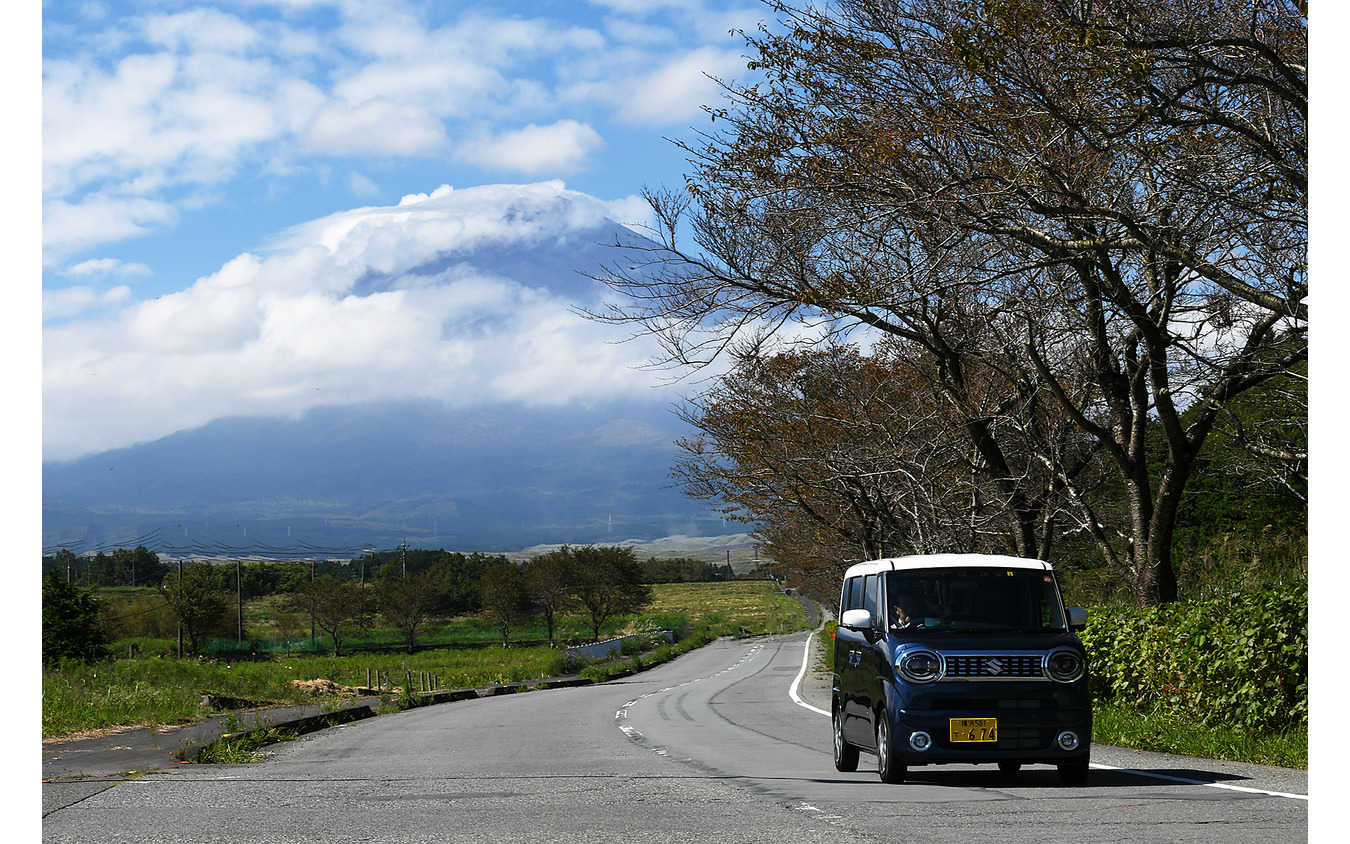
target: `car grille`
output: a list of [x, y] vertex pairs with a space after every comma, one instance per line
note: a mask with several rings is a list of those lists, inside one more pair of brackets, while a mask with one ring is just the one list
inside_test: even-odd
[[996, 654], [990, 653], [968, 654], [943, 654], [945, 665], [944, 680], [973, 679], [1043, 679], [1042, 654]]

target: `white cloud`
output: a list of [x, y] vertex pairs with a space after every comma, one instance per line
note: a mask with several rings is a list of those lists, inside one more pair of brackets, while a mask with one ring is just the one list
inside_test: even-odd
[[644, 231], [655, 224], [654, 211], [646, 199], [638, 195], [633, 195], [622, 199], [605, 202], [606, 216], [636, 231]]
[[322, 96], [314, 85], [287, 75], [270, 59], [247, 51], [261, 36], [238, 18], [207, 10], [177, 15], [137, 19], [133, 33], [144, 36], [156, 47], [105, 62], [101, 56], [76, 55], [44, 61], [43, 112], [44, 248], [48, 264], [89, 246], [119, 241], [174, 222], [179, 208], [197, 202], [191, 192], [232, 178], [245, 154], [287, 135], [316, 108]]
[[507, 131], [493, 137], [485, 137], [462, 144], [458, 153], [467, 160], [484, 167], [500, 168], [531, 175], [567, 174], [583, 168], [591, 155], [603, 146], [601, 135], [588, 125], [568, 119], [546, 126], [529, 125], [517, 130]]
[[701, 4], [687, 0], [587, 0], [592, 4], [610, 9], [614, 11], [641, 17], [664, 9], [691, 10], [698, 8]]
[[107, 276], [116, 277], [126, 277], [151, 275], [152, 271], [148, 266], [138, 263], [125, 262], [114, 258], [104, 258], [84, 261], [64, 269], [62, 274], [73, 277]]
[[146, 37], [153, 42], [174, 49], [215, 52], [236, 53], [243, 52], [259, 42], [259, 34], [237, 17], [212, 9], [194, 9], [184, 12], [149, 18], [144, 30]]
[[[657, 401], [651, 375], [638, 369], [653, 351], [638, 344], [616, 344], [613, 329], [575, 316], [573, 305], [595, 305], [596, 289], [576, 282], [568, 295], [541, 286], [541, 273], [505, 278], [494, 268], [555, 254], [561, 263], [541, 270], [574, 277], [566, 257], [606, 238], [605, 204], [551, 181], [537, 184], [439, 190], [407, 197], [399, 205], [353, 209], [291, 229], [267, 253], [241, 255], [183, 291], [130, 305], [112, 316], [62, 324], [44, 331], [44, 458], [61, 460], [160, 437], [228, 415], [297, 415], [314, 406], [427, 397], [462, 406], [511, 401], [545, 405], [631, 396]], [[52, 308], [87, 308], [100, 295], [87, 288], [71, 288], [50, 296]]]
[[571, 103], [601, 103], [611, 109], [615, 118], [631, 125], [643, 127], [686, 126], [701, 119], [703, 105], [721, 105], [722, 92], [715, 78], [732, 78], [745, 70], [745, 61], [739, 52], [707, 46], [689, 50], [632, 47], [616, 51], [613, 65], [599, 63], [571, 76], [560, 88], [562, 96]]
[[54, 200], [44, 205], [42, 230], [45, 264], [57, 263], [64, 255], [98, 244], [135, 237], [145, 233], [153, 226], [170, 224], [177, 219], [177, 211], [172, 204], [144, 198], [122, 198], [93, 194], [76, 203]]
[[625, 120], [642, 125], [662, 125], [693, 120], [700, 114], [703, 106], [720, 104], [720, 88], [710, 77], [726, 77], [744, 69], [745, 62], [740, 54], [711, 47], [703, 47], [678, 56], [649, 73], [631, 80], [624, 89], [610, 95]]
[[407, 156], [430, 155], [445, 148], [446, 140], [443, 125], [437, 117], [419, 106], [380, 99], [353, 104], [329, 103], [316, 113], [304, 133], [304, 142], [310, 150], [326, 154], [345, 155], [392, 155]]
[[80, 285], [61, 289], [47, 290], [42, 291], [42, 311], [44, 320], [60, 319], [74, 316], [93, 308], [115, 306], [127, 301], [131, 295], [131, 289], [123, 284], [105, 291], [101, 291], [89, 286]]
[[354, 171], [348, 174], [348, 185], [350, 190], [353, 195], [362, 196], [375, 196], [379, 194], [380, 190], [379, 186], [370, 178], [359, 172]]
[[416, 57], [408, 60], [388, 61], [367, 66], [335, 86], [334, 94], [346, 102], [359, 103], [382, 100], [413, 104], [440, 115], [468, 112], [484, 91], [504, 84], [501, 76], [489, 66], [466, 56], [434, 55]]

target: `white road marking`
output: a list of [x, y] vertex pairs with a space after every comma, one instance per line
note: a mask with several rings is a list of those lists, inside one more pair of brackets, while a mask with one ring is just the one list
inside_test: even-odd
[[1308, 800], [1310, 796], [1293, 793], [1288, 793], [1223, 783], [1217, 783], [1173, 776], [1152, 772], [1117, 767], [1095, 763], [1090, 763], [1090, 767], [1095, 769], [1108, 770], [1165, 780], [1185, 784], [1199, 785], [1235, 791], [1301, 800]]
[[802, 663], [799, 671], [789, 690], [790, 697], [797, 704], [819, 714], [828, 716], [830, 713], [806, 702], [799, 694], [799, 690], [808, 668], [810, 649], [810, 636], [814, 636], [816, 632], [812, 632], [804, 642]]

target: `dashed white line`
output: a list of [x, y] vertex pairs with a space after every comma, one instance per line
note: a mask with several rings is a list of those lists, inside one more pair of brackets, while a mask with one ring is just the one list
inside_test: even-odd
[[[640, 743], [646, 740], [642, 733], [630, 725], [626, 723], [629, 708], [646, 699], [661, 694], [698, 682], [702, 679], [712, 679], [725, 674], [743, 665], [763, 647], [763, 643], [755, 645], [748, 651], [734, 664], [712, 675], [702, 678], [698, 678], [674, 686], [670, 686], [647, 693], [627, 702], [616, 711], [615, 718], [619, 728], [629, 739]], [[670, 752], [664, 747], [654, 746], [650, 748], [657, 756], [668, 757]]]

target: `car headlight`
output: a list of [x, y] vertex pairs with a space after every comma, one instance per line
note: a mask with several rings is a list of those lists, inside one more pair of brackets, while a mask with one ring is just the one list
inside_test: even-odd
[[1072, 682], [1082, 677], [1086, 668], [1084, 657], [1072, 649], [1062, 648], [1054, 650], [1047, 654], [1043, 661], [1043, 669], [1046, 676], [1055, 681], [1065, 683]]
[[943, 664], [940, 655], [932, 651], [926, 650], [918, 650], [903, 653], [896, 659], [896, 671], [905, 680], [915, 683], [930, 683], [939, 679], [943, 673]]

